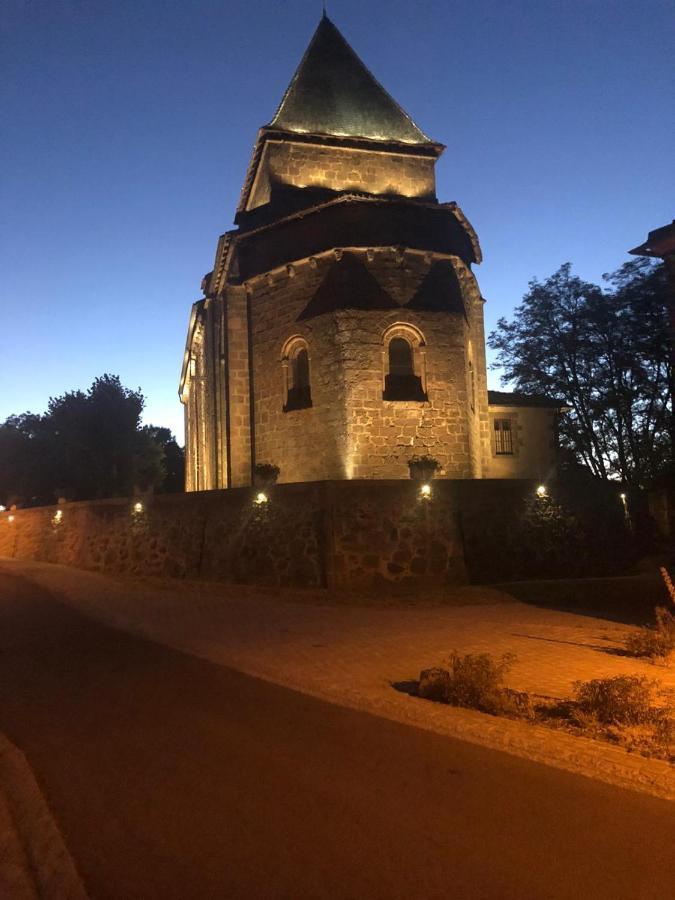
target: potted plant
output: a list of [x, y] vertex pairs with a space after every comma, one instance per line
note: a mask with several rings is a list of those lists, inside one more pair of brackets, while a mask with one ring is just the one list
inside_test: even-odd
[[435, 473], [440, 469], [440, 462], [436, 459], [428, 455], [416, 456], [411, 458], [408, 462], [411, 479], [419, 480], [426, 482], [434, 478]]
[[257, 463], [254, 469], [254, 485], [257, 487], [268, 487], [276, 483], [281, 470], [278, 466], [268, 463]]

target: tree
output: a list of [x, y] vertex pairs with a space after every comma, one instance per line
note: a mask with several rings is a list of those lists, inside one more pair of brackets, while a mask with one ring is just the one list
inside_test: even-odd
[[140, 390], [134, 391], [123, 386], [118, 376], [105, 374], [95, 380], [87, 392], [75, 391], [50, 399], [45, 415], [10, 416], [0, 427], [0, 499], [5, 504], [18, 501], [31, 504], [51, 503], [61, 495], [73, 500], [130, 495], [136, 489], [178, 489], [182, 452], [168, 429], [140, 425], [145, 400]]
[[179, 446], [174, 436], [169, 428], [149, 425], [143, 427], [142, 432], [146, 439], [154, 445], [160, 456], [161, 464], [161, 491], [169, 493], [182, 492], [184, 488], [185, 468], [184, 449]]
[[534, 279], [511, 321], [501, 318], [489, 338], [489, 345], [498, 351], [496, 367], [503, 368], [502, 383], [512, 383], [517, 390], [559, 397], [568, 403], [571, 411], [561, 420], [560, 433], [562, 448], [601, 479], [616, 478], [638, 485], [663, 470], [672, 458], [673, 438], [672, 370], [669, 357], [664, 266], [641, 259], [624, 264], [617, 272], [603, 277], [609, 286], [606, 290], [573, 276], [567, 263], [542, 283]]

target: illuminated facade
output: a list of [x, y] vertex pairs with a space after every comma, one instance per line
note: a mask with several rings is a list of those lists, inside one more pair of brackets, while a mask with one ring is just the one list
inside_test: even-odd
[[214, 268], [202, 281], [204, 298], [193, 304], [179, 393], [185, 408], [187, 490], [199, 490], [250, 485], [255, 463], [276, 464], [284, 482], [358, 478], [406, 478], [410, 456], [428, 454], [440, 461], [442, 478], [548, 477], [555, 462], [555, 425], [559, 404], [487, 391], [482, 297], [471, 267], [482, 259], [476, 234], [456, 203], [438, 203], [435, 188], [435, 164], [445, 147], [429, 139], [377, 82], [331, 22], [324, 15], [272, 121], [259, 132], [235, 219], [236, 228], [219, 237]]

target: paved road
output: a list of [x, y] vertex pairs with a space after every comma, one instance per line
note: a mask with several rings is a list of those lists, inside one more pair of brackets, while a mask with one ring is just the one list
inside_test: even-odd
[[313, 699], [104, 627], [77, 614], [22, 578], [1, 574], [0, 579], [0, 729], [25, 752], [37, 775], [92, 897], [126, 898], [245, 898], [249, 900], [323, 898], [463, 898], [612, 898], [672, 898], [675, 884], [675, 805]]

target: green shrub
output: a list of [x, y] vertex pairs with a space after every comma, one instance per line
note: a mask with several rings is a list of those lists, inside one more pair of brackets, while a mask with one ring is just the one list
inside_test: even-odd
[[645, 676], [625, 675], [593, 680], [586, 682], [575, 682], [574, 687], [576, 704], [580, 712], [605, 725], [639, 725], [653, 722], [658, 712], [652, 705], [655, 682]]
[[655, 609], [656, 623], [654, 627], [641, 627], [626, 638], [625, 645], [628, 652], [637, 657], [645, 657], [653, 659], [668, 657], [675, 648], [675, 616], [665, 608], [659, 607]]

